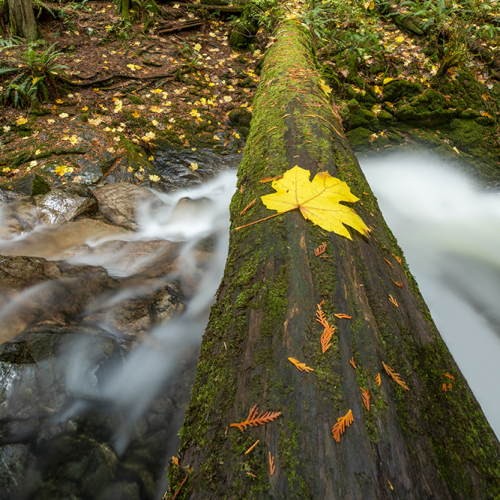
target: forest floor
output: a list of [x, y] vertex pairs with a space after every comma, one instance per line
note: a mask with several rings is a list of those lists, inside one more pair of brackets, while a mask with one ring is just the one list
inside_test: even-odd
[[[194, 151], [208, 147], [218, 152], [240, 153], [249, 130], [252, 102], [259, 80], [258, 74], [266, 48], [273, 42], [271, 26], [272, 8], [262, 13], [261, 26], [249, 47], [233, 50], [228, 42], [231, 30], [237, 29], [238, 6], [231, 12], [202, 10], [193, 4], [160, 4], [160, 18], [146, 30], [144, 22], [137, 22], [125, 30], [112, 2], [92, 1], [80, 4], [47, 3], [39, 19], [42, 40], [35, 47], [36, 58], [28, 61], [26, 44], [5, 36], [0, 39], [1, 68], [19, 68], [19, 72], [0, 74], [0, 92], [5, 96], [14, 75], [36, 73], [33, 67], [50, 48], [58, 51], [56, 75], [45, 75], [50, 98], [29, 108], [15, 107], [13, 90], [4, 100], [0, 123], [0, 175], [4, 176], [3, 188], [15, 189], [15, 181], [35, 172], [44, 175], [53, 187], [68, 182], [103, 182], [126, 158], [127, 170], [118, 176], [120, 180], [162, 188], [164, 178], [154, 169], [154, 152], [167, 144]], [[423, 148], [457, 160], [473, 163], [479, 178], [498, 184], [500, 177], [500, 133], [498, 128], [500, 92], [497, 70], [500, 66], [497, 27], [500, 20], [497, 3], [493, 1], [483, 13], [466, 24], [459, 8], [473, 0], [462, 0], [449, 8], [456, 13], [457, 22], [439, 24], [439, 28], [419, 35], [414, 32], [425, 28], [427, 17], [417, 17], [418, 23], [408, 23], [406, 6], [382, 15], [371, 2], [350, 2], [335, 12], [337, 33], [321, 30], [317, 53], [320, 72], [340, 110], [350, 143], [357, 152], [389, 150], [396, 147]], [[99, 166], [104, 176], [85, 177], [86, 162], [83, 158], [89, 150], [104, 161]], [[290, 17], [314, 27], [315, 20], [301, 2], [288, 8]], [[466, 49], [463, 30], [475, 46], [473, 51]], [[326, 14], [317, 8], [316, 21]]]

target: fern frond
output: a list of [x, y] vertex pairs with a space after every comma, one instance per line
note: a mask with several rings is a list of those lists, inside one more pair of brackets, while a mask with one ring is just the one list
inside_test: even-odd
[[246, 420], [238, 423], [234, 423], [230, 424], [230, 427], [237, 427], [242, 433], [249, 426], [254, 426], [263, 425], [266, 423], [271, 422], [275, 419], [281, 415], [281, 412], [263, 412], [259, 415], [257, 415], [258, 411], [257, 403], [250, 410]]
[[337, 422], [334, 426], [332, 430], [333, 437], [337, 443], [340, 441], [340, 437], [345, 431], [346, 425], [348, 428], [353, 421], [353, 415], [350, 409], [345, 416], [338, 418]]
[[399, 374], [394, 372], [394, 370], [387, 365], [382, 361], [383, 366], [386, 372], [396, 383], [402, 387], [407, 390], [409, 390], [409, 389], [405, 383], [401, 380]]

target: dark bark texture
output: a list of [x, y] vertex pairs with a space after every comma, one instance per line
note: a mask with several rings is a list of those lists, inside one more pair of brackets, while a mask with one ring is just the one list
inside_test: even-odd
[[[170, 489], [165, 498], [188, 499], [412, 499], [500, 499], [500, 445], [434, 324], [396, 241], [383, 219], [375, 198], [342, 131], [342, 125], [336, 109], [321, 87], [308, 32], [296, 21], [287, 20], [275, 29], [277, 40], [266, 55], [243, 162], [239, 169], [238, 188], [231, 205], [231, 240], [226, 269], [202, 344], [196, 379], [181, 435], [180, 464], [169, 464]], [[360, 201], [352, 206], [372, 231], [366, 238], [352, 230], [352, 240], [322, 230], [294, 211], [237, 231], [236, 227], [270, 215], [259, 198], [273, 191], [270, 183], [260, 183], [259, 179], [280, 175], [296, 165], [309, 170], [312, 176], [323, 170], [345, 181]], [[241, 431], [229, 425], [244, 420], [255, 403], [261, 411], [279, 411], [283, 413], [276, 421]], [[319, 340], [323, 329], [315, 319], [317, 304], [324, 300], [324, 315], [336, 328], [331, 347], [323, 354]], [[332, 426], [351, 409], [355, 420], [336, 443], [332, 436]], [[384, 372], [382, 361], [392, 368], [410, 388], [406, 391]], [[300, 372], [287, 358], [295, 358], [316, 370], [310, 373]], [[360, 387], [371, 392], [370, 411], [363, 405]], [[326, 252], [317, 257], [313, 250], [326, 241]], [[268, 462], [270, 451], [277, 468], [271, 476]], [[244, 208], [256, 198], [256, 204], [240, 216]], [[349, 314], [352, 319], [337, 319], [337, 313]], [[259, 443], [246, 455], [245, 451], [259, 439]], [[380, 388], [374, 379], [381, 374]], [[453, 387], [443, 392], [443, 383]]]
[[7, 0], [8, 6], [9, 18], [12, 34], [18, 36], [25, 38], [29, 41], [35, 41], [38, 37], [38, 31], [33, 10], [32, 0]]

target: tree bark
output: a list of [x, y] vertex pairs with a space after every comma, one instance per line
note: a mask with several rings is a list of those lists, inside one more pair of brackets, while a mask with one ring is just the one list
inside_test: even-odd
[[10, 23], [12, 34], [15, 36], [19, 36], [25, 38], [30, 42], [35, 40], [38, 38], [39, 34], [33, 10], [32, 0], [7, 0], [8, 4], [9, 21]]
[[[437, 330], [396, 241], [381, 214], [375, 198], [344, 135], [339, 115], [320, 88], [309, 34], [297, 21], [285, 20], [276, 30], [277, 40], [266, 54], [244, 158], [238, 172], [238, 188], [231, 204], [231, 233], [229, 254], [224, 275], [202, 344], [196, 378], [181, 436], [179, 462], [172, 460], [169, 466], [170, 486], [165, 498], [188, 499], [400, 499], [486, 499], [500, 496], [500, 445], [465, 380]], [[345, 181], [360, 200], [354, 208], [372, 231], [368, 238], [351, 230], [352, 240], [322, 230], [293, 211], [238, 231], [234, 228], [270, 215], [259, 197], [273, 192], [271, 185], [258, 180], [279, 175], [297, 165], [315, 174], [324, 170]], [[260, 411], [282, 412], [276, 420], [241, 431], [229, 425], [246, 419], [250, 408], [257, 404]], [[328, 321], [336, 327], [331, 346], [324, 354], [319, 341], [323, 328], [314, 317], [320, 302]], [[355, 420], [335, 442], [331, 428], [351, 409]], [[399, 374], [410, 390], [404, 389], [384, 371], [383, 362]], [[292, 356], [315, 371], [301, 372], [287, 360]], [[368, 389], [371, 396], [369, 411], [363, 404], [360, 388]], [[326, 241], [326, 251], [317, 257], [313, 250]], [[268, 456], [273, 456], [276, 470], [271, 475]], [[256, 198], [253, 208], [242, 211]], [[259, 439], [258, 443], [248, 454], [244, 453]], [[333, 316], [346, 313], [351, 319]]]

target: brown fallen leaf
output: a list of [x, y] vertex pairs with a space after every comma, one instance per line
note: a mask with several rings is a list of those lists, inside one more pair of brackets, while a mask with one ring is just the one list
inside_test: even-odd
[[276, 467], [274, 463], [274, 457], [272, 457], [270, 450], [268, 453], [269, 463], [270, 473], [271, 477], [274, 473]]
[[345, 416], [338, 418], [337, 422], [334, 426], [332, 430], [333, 437], [337, 443], [340, 441], [340, 437], [345, 431], [346, 425], [348, 428], [353, 421], [353, 415], [350, 409]]
[[334, 316], [340, 319], [351, 319], [352, 317], [346, 314], [340, 313], [336, 313], [338, 314], [334, 314]]
[[394, 372], [394, 370], [382, 361], [383, 366], [386, 372], [396, 383], [402, 387], [407, 390], [409, 390], [409, 389], [406, 385], [400, 378], [399, 374]]
[[299, 371], [302, 371], [311, 372], [315, 370], [311, 368], [305, 365], [307, 364], [303, 363], [292, 357], [291, 357], [287, 359], [299, 369]]
[[360, 388], [362, 392], [362, 396], [363, 402], [368, 411], [370, 410], [370, 397], [369, 390], [364, 390], [364, 389], [360, 387]]
[[259, 415], [257, 415], [258, 411], [257, 404], [255, 404], [250, 410], [246, 420], [238, 423], [234, 423], [230, 424], [230, 427], [237, 427], [242, 433], [249, 426], [254, 426], [263, 425], [266, 423], [271, 422], [275, 419], [281, 415], [281, 412], [263, 412]]
[[324, 242], [322, 242], [322, 244], [314, 250], [315, 257], [316, 256], [318, 256], [325, 252], [326, 248], [326, 243]]

